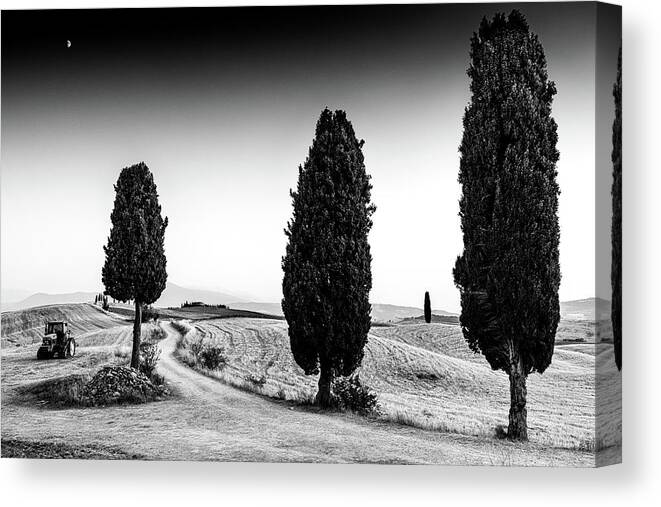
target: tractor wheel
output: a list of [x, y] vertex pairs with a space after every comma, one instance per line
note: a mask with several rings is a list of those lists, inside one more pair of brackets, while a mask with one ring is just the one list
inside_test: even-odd
[[76, 343], [74, 339], [71, 339], [68, 346], [67, 351], [67, 356], [70, 357], [74, 357], [76, 353], [76, 347], [77, 347]]
[[37, 359], [39, 360], [43, 360], [47, 359], [49, 355], [48, 351], [41, 348], [39, 348], [37, 352]]

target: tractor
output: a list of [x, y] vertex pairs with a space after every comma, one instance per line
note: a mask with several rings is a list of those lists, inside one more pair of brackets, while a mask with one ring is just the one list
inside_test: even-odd
[[68, 328], [68, 323], [64, 321], [48, 321], [45, 326], [45, 333], [40, 347], [37, 352], [37, 359], [51, 359], [57, 354], [59, 358], [69, 358], [74, 356], [76, 352], [76, 344], [75, 339], [71, 336], [71, 332]]

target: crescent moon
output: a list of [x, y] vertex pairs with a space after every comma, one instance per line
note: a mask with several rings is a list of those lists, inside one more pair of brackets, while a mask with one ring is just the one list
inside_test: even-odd
[[71, 47], [71, 41], [69, 40], [68, 39], [66, 43], [67, 47], [67, 48]]

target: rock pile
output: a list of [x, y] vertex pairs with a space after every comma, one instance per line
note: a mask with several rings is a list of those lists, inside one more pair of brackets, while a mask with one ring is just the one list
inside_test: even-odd
[[84, 387], [81, 394], [85, 404], [96, 406], [114, 404], [125, 402], [130, 403], [142, 403], [162, 398], [168, 394], [164, 387], [155, 385], [141, 372], [125, 366], [105, 366]]

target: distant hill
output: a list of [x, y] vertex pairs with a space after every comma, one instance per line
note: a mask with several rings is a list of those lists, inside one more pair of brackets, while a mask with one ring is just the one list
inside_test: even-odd
[[607, 300], [599, 298], [588, 298], [584, 299], [568, 301], [560, 303], [560, 311], [562, 319], [571, 320], [603, 320], [610, 319], [610, 309], [611, 303]]
[[34, 293], [34, 291], [24, 290], [26, 289], [20, 289], [1, 287], [0, 290], [0, 300], [3, 305], [15, 303], [22, 300], [26, 298]]
[[[422, 308], [415, 307], [401, 306], [389, 304], [372, 304], [372, 320], [379, 322], [396, 322], [405, 319], [418, 317], [424, 313]], [[443, 316], [452, 316], [457, 314], [437, 309], [432, 309], [433, 314]]]
[[280, 303], [262, 302], [249, 302], [233, 301], [228, 304], [229, 308], [256, 312], [271, 315], [282, 316], [284, 315]]
[[242, 299], [235, 295], [209, 290], [187, 288], [168, 282], [166, 288], [159, 299], [153, 306], [164, 308], [173, 307], [179, 307], [185, 301], [200, 301], [210, 305], [225, 304], [235, 301], [239, 301]]
[[72, 293], [55, 294], [39, 293], [33, 294], [22, 300], [12, 303], [2, 303], [2, 311], [11, 311], [22, 310], [30, 308], [56, 304], [67, 304], [93, 302], [96, 292], [74, 292]]
[[[161, 308], [178, 307], [185, 301], [201, 301], [210, 305], [224, 304], [233, 309], [250, 311], [277, 316], [283, 316], [280, 302], [253, 302], [245, 301], [233, 294], [210, 290], [186, 288], [168, 281], [166, 288], [159, 299], [154, 305]], [[96, 293], [83, 291], [59, 294], [36, 293], [16, 302], [6, 302], [5, 296], [9, 297], [13, 293], [18, 295], [21, 291], [4, 291], [2, 302], [2, 311], [12, 311], [47, 305], [80, 303], [93, 302]], [[560, 302], [561, 318], [568, 320], [606, 320], [610, 318], [610, 301], [599, 298], [589, 298], [578, 300]], [[423, 314], [423, 308], [375, 303], [372, 307], [372, 320], [385, 323], [418, 318]], [[457, 317], [455, 313], [434, 309], [433, 314], [445, 317]]]
[[[222, 306], [205, 306], [207, 305], [182, 308], [177, 307], [169, 308], [159, 308], [155, 311], [160, 319], [170, 319], [203, 320], [238, 317], [247, 318], [263, 318], [281, 320], [284, 318], [280, 315], [275, 315], [234, 308], [230, 308]], [[110, 307], [109, 312], [115, 314], [123, 316], [130, 320], [134, 319], [134, 308], [130, 305], [110, 303]]]
[[[431, 319], [431, 323], [438, 323], [454, 325], [459, 325], [459, 317], [456, 315], [440, 315], [436, 313], [432, 313]], [[408, 317], [398, 322], [400, 324], [424, 324], [425, 322], [424, 315], [420, 315], [416, 317]]]
[[[372, 320], [379, 322], [394, 322], [409, 318], [414, 318], [420, 316], [423, 312], [422, 308], [392, 305], [390, 304], [372, 304]], [[246, 310], [275, 315], [283, 315], [280, 303], [256, 302], [233, 302], [229, 304], [230, 308]], [[433, 313], [440, 316], [457, 316], [455, 314], [441, 310], [434, 310]]]

